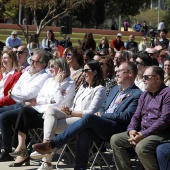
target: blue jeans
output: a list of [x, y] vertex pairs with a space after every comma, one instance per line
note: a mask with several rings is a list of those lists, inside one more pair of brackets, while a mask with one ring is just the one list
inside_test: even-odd
[[1, 107], [0, 110], [0, 128], [2, 136], [2, 148], [4, 148], [6, 152], [11, 152], [12, 148], [11, 146], [12, 142], [12, 138], [13, 134], [12, 125], [15, 125], [18, 114], [19, 109], [23, 107], [23, 105], [21, 104], [13, 104], [15, 105]]
[[51, 141], [51, 145], [53, 149], [55, 147], [60, 148], [74, 138], [78, 136], [77, 146], [76, 150], [75, 167], [76, 168], [86, 168], [88, 161], [90, 147], [91, 141], [99, 140], [108, 141], [109, 141], [112, 135], [126, 130], [128, 126], [124, 125], [121, 125], [112, 120], [104, 118], [102, 118], [98, 116], [89, 114], [72, 124], [63, 132], [58, 135], [53, 139]]
[[160, 170], [169, 170], [170, 168], [170, 143], [166, 143], [159, 145], [156, 150], [157, 158]]

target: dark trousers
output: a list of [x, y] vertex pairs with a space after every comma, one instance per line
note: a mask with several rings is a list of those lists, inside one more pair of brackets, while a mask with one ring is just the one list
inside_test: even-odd
[[75, 165], [75, 169], [84, 168], [86, 168], [88, 162], [89, 152], [91, 141], [99, 140], [100, 139], [106, 141], [110, 140], [110, 138], [113, 134], [121, 132], [126, 130], [127, 126], [126, 125], [122, 125], [116, 122], [115, 121], [100, 117], [95, 115], [89, 114], [72, 124], [63, 132], [59, 134], [53, 139], [52, 138], [51, 143], [52, 147], [56, 147], [59, 148], [70, 141], [78, 135], [78, 138], [76, 152]]
[[12, 144], [12, 137], [14, 132], [12, 128], [12, 126], [14, 126], [18, 115], [18, 111], [24, 106], [21, 104], [14, 104], [16, 105], [7, 106], [0, 108], [0, 126], [2, 137], [2, 148], [4, 148], [6, 152], [11, 152], [12, 148], [11, 146]]
[[166, 143], [159, 145], [156, 150], [157, 158], [160, 170], [169, 170], [170, 168], [170, 143]]

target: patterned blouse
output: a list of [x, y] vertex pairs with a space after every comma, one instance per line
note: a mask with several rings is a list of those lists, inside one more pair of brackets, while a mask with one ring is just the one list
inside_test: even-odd
[[108, 96], [110, 91], [113, 87], [117, 85], [117, 83], [114, 77], [110, 78], [106, 78], [105, 80], [106, 94]]

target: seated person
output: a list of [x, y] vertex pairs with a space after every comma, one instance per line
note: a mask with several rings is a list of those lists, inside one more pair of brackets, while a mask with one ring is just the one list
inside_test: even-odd
[[137, 86], [143, 91], [145, 91], [145, 87], [144, 89], [145, 84], [143, 83], [145, 83], [143, 79], [143, 74], [146, 69], [148, 66], [152, 66], [152, 60], [150, 56], [145, 52], [143, 52], [139, 54], [138, 53], [137, 58], [135, 63], [137, 66], [138, 70], [138, 74], [135, 80], [135, 82], [136, 86]]
[[0, 126], [2, 138], [2, 143], [4, 151], [5, 152], [1, 152], [0, 157], [0, 162], [13, 160], [13, 159], [9, 154], [12, 150], [12, 139], [13, 131], [12, 127], [16, 122], [16, 121], [18, 114], [18, 110], [27, 104], [27, 102], [35, 101], [35, 99], [37, 96], [44, 83], [49, 77], [49, 76], [45, 70], [49, 60], [48, 56], [45, 50], [41, 49], [36, 49], [31, 57], [30, 62], [30, 67], [29, 71], [24, 72], [19, 79], [10, 92], [9, 91], [8, 97], [15, 101], [16, 104], [13, 104], [9, 106], [5, 106], [0, 108]]
[[[39, 128], [43, 128], [44, 119], [41, 118], [43, 117], [47, 117], [41, 113], [46, 113], [49, 107], [54, 106], [56, 109], [64, 105], [65, 106], [70, 107], [73, 98], [75, 94], [75, 83], [70, 78], [70, 70], [68, 65], [65, 59], [64, 58], [60, 58], [58, 59], [53, 59], [49, 61], [49, 65], [51, 74], [52, 77], [46, 80], [35, 101], [33, 102], [28, 106], [23, 107], [19, 112], [17, 120], [15, 129], [18, 130], [18, 140], [19, 142], [17, 147], [14, 152], [10, 153], [11, 156], [17, 156], [17, 157], [14, 163], [10, 164], [10, 166], [22, 166], [22, 164], [28, 161], [29, 157], [27, 151], [25, 142], [26, 136], [28, 133], [28, 129]], [[51, 119], [48, 119], [48, 128], [53, 123]], [[66, 114], [61, 117], [60, 115], [60, 118], [65, 117]]]
[[159, 170], [159, 167], [156, 156], [156, 149], [162, 140], [166, 140], [169, 139], [170, 121], [170, 87], [165, 86], [164, 81], [164, 72], [161, 67], [155, 66], [151, 66], [146, 69], [143, 76], [144, 82], [144, 87], [146, 91], [142, 94], [138, 102], [138, 105], [135, 113], [132, 118], [130, 123], [127, 129], [127, 131], [122, 133], [113, 135], [110, 141], [113, 152], [114, 159], [117, 169], [123, 170], [124, 169], [128, 170], [132, 170], [131, 162], [128, 151], [129, 148], [134, 148], [136, 153], [140, 160], [140, 161], [146, 170]]
[[105, 82], [106, 91], [106, 95], [108, 96], [111, 89], [116, 85], [117, 85], [117, 83], [115, 79], [115, 75], [114, 66], [113, 60], [110, 57], [106, 56], [101, 56], [99, 60], [100, 65], [103, 71], [103, 75]]
[[168, 141], [166, 141], [166, 143], [161, 144], [157, 147], [156, 152], [158, 162], [159, 166], [159, 170], [169, 170], [170, 168], [170, 140]]
[[84, 65], [83, 56], [83, 51], [81, 49], [74, 47], [69, 47], [65, 50], [64, 54], [65, 52], [65, 58], [67, 61], [67, 62], [69, 65], [71, 73], [70, 78], [71, 76], [71, 79], [75, 81], [76, 88], [76, 92], [78, 90], [81, 85], [82, 85], [84, 81], [84, 77], [82, 71]]
[[[59, 104], [56, 108], [56, 105], [48, 107], [49, 108], [45, 111], [44, 128], [44, 142], [49, 141], [53, 137], [55, 133], [59, 133], [65, 129], [68, 125], [80, 119], [82, 116], [96, 112], [106, 99], [106, 91], [104, 85], [103, 87], [104, 82], [102, 76], [102, 71], [98, 62], [90, 62], [84, 66], [84, 70], [83, 70], [85, 78], [86, 78], [86, 83], [82, 86], [81, 86], [76, 95], [74, 99], [72, 107], [70, 109], [70, 105], [68, 105], [66, 101], [64, 103], [64, 96], [62, 100], [60, 99], [62, 98], [57, 95], [56, 96], [60, 102], [60, 106]], [[23, 128], [23, 124], [27, 124], [23, 122], [23, 117], [25, 117], [25, 120], [29, 120], [31, 110], [25, 107], [21, 110], [19, 114], [18, 121], [19, 122], [16, 126], [16, 129], [19, 130], [19, 137], [22, 132], [24, 136], [28, 133], [28, 128], [36, 128], [38, 127], [36, 122], [39, 122], [42, 127], [43, 123], [42, 114], [36, 113], [36, 115], [33, 115], [31, 120], [29, 122], [27, 128]], [[24, 143], [22, 147], [18, 147], [14, 153], [15, 155], [15, 152], [21, 151], [26, 148], [26, 146], [24, 142], [19, 142], [19, 146], [21, 146], [20, 143]], [[21, 153], [19, 161], [23, 163], [23, 160], [28, 160], [28, 157], [24, 158]], [[69, 89], [71, 90], [66, 90], [67, 97], [68, 96], [70, 96], [73, 89]], [[18, 160], [12, 165], [18, 165]], [[34, 119], [35, 121], [36, 127], [34, 124]], [[36, 155], [34, 155], [34, 160], [36, 157]], [[66, 114], [70, 114], [71, 111], [71, 116]], [[40, 158], [39, 154], [37, 158]], [[50, 161], [49, 159], [48, 163], [49, 165]], [[46, 86], [47, 90], [48, 86]], [[42, 166], [44, 166], [43, 163]]]
[[13, 88], [15, 84], [19, 79], [22, 73], [19, 71], [18, 64], [15, 54], [12, 50], [8, 50], [8, 51], [3, 52], [1, 59], [1, 66], [0, 83], [0, 107], [8, 105], [16, 104], [14, 103], [16, 102], [12, 99], [8, 97], [8, 92]]
[[[117, 83], [120, 85], [114, 87], [109, 94], [106, 100], [97, 113], [96, 110], [90, 114], [84, 116], [79, 120], [72, 124], [63, 132], [59, 134], [53, 139], [45, 143], [37, 144], [33, 145], [33, 148], [38, 152], [42, 154], [50, 153], [52, 148], [60, 148], [78, 135], [78, 139], [77, 143], [75, 163], [75, 170], [84, 170], [87, 168], [90, 146], [90, 142], [97, 140], [109, 140], [112, 135], [113, 134], [121, 132], [125, 130], [130, 121], [130, 120], [136, 109], [139, 97], [140, 97], [141, 91], [139, 88], [134, 85], [134, 81], [137, 74], [137, 70], [136, 65], [130, 62], [122, 63], [117, 71]], [[73, 110], [73, 116], [76, 114]]]

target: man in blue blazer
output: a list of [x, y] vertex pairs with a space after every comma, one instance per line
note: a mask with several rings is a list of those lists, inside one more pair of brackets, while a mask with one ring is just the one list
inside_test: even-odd
[[124, 62], [118, 67], [116, 75], [116, 79], [119, 86], [114, 87], [111, 91], [105, 102], [97, 113], [88, 114], [79, 120], [72, 124], [63, 132], [47, 143], [42, 143], [33, 145], [34, 149], [41, 154], [50, 153], [54, 147], [60, 148], [78, 135], [75, 163], [75, 170], [85, 170], [87, 166], [89, 154], [89, 148], [91, 141], [98, 140], [102, 140], [106, 141], [110, 140], [111, 136], [114, 134], [122, 132], [126, 130], [131, 118], [135, 111], [138, 103], [138, 100], [141, 94], [141, 90], [133, 83], [137, 74], [137, 69], [136, 65], [131, 62]]

